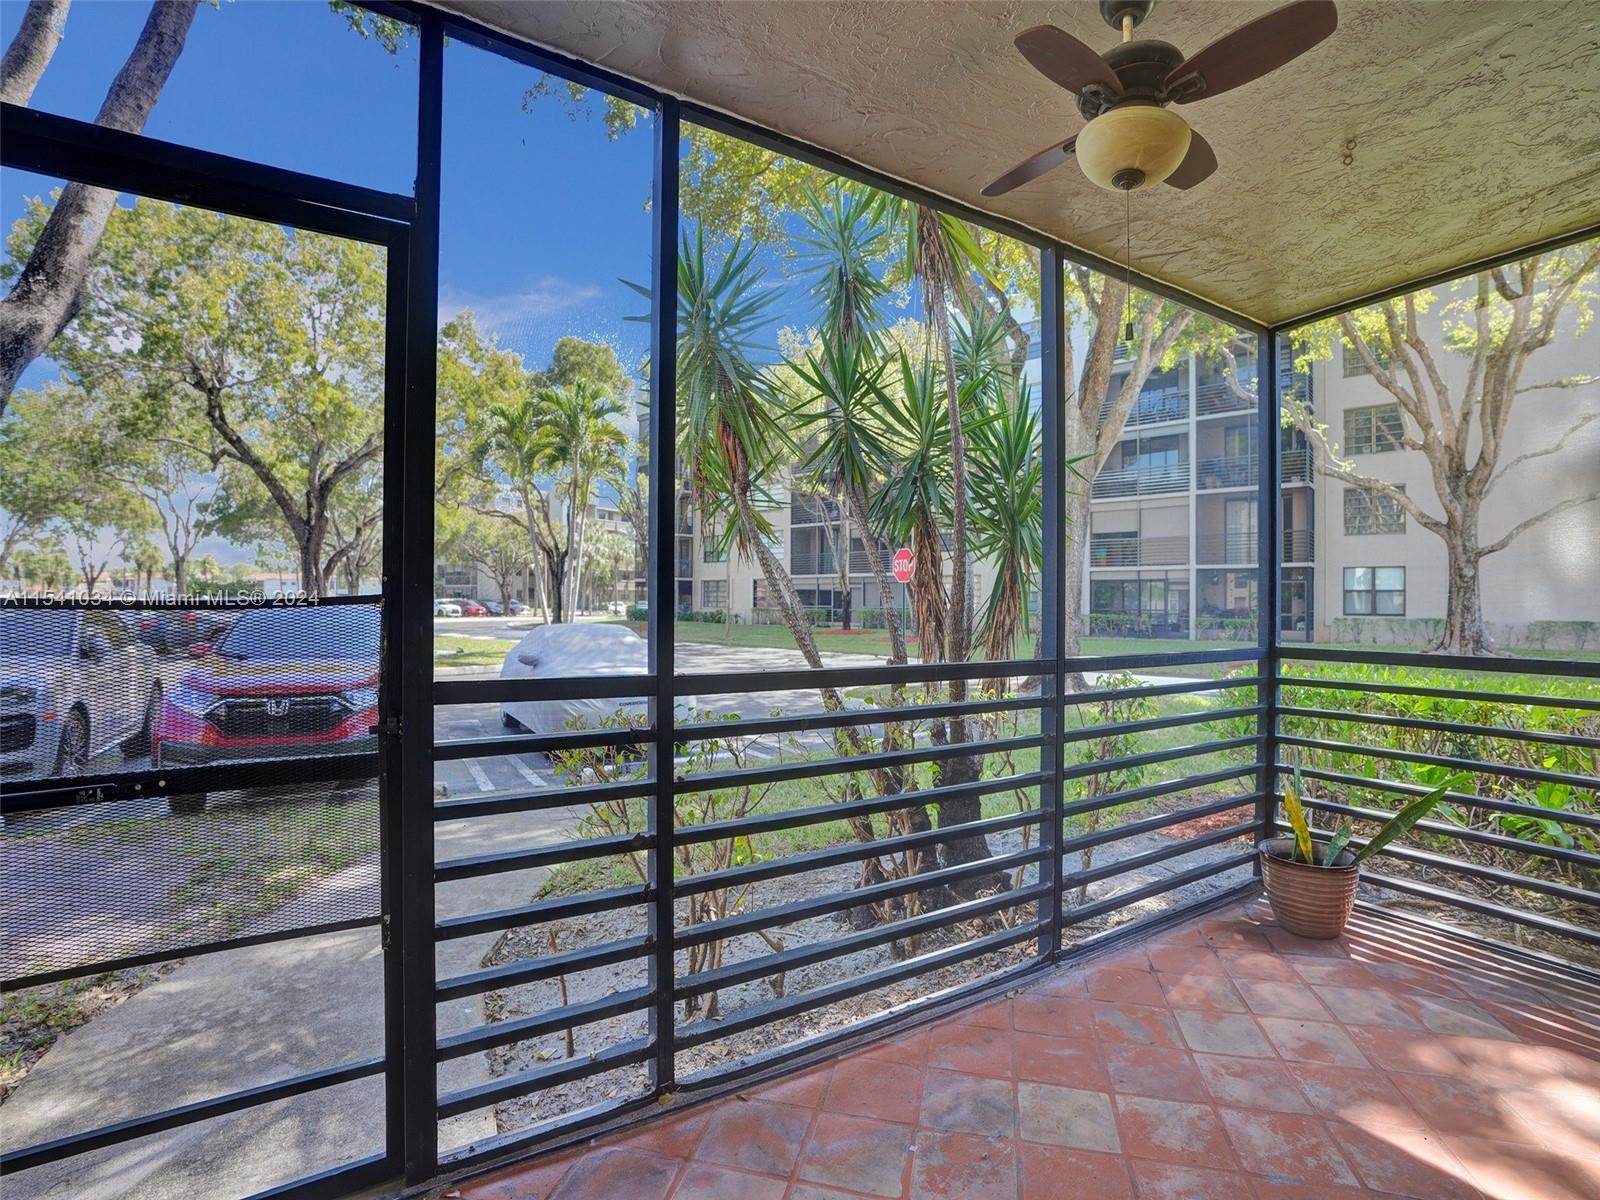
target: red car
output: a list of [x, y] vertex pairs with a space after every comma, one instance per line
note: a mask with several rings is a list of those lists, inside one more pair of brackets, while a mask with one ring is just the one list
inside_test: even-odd
[[488, 609], [483, 605], [474, 601], [463, 600], [459, 602], [463, 617], [484, 617], [490, 615]]
[[197, 643], [189, 652], [202, 661], [164, 694], [152, 742], [152, 757], [156, 766], [181, 766], [264, 758], [375, 751], [379, 678], [380, 614], [374, 606], [342, 606], [252, 609], [244, 611], [215, 645]]

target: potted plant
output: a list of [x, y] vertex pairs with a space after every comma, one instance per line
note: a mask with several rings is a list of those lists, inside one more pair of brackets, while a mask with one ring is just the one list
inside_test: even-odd
[[1263, 840], [1258, 847], [1266, 893], [1278, 923], [1292, 934], [1315, 939], [1330, 939], [1341, 935], [1354, 905], [1361, 863], [1422, 820], [1464, 776], [1453, 776], [1435, 789], [1411, 802], [1391, 817], [1357, 851], [1348, 849], [1352, 830], [1347, 822], [1326, 839], [1313, 838], [1301, 800], [1300, 769], [1296, 764], [1292, 783], [1284, 790], [1284, 807], [1292, 833]]

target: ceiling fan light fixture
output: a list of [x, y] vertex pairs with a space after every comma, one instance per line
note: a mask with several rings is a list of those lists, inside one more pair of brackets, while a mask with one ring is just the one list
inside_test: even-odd
[[1107, 190], [1141, 190], [1163, 183], [1182, 164], [1191, 143], [1191, 129], [1181, 116], [1151, 104], [1124, 104], [1106, 111], [1086, 125], [1076, 138], [1076, 158], [1088, 179]]

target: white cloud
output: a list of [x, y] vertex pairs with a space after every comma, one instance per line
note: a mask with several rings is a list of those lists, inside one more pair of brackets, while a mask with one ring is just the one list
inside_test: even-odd
[[439, 301], [439, 321], [443, 323], [470, 309], [476, 317], [479, 328], [502, 333], [517, 331], [565, 312], [593, 303], [602, 296], [601, 288], [591, 283], [579, 283], [553, 276], [547, 276], [534, 281], [526, 288], [518, 291], [492, 295], [478, 294], [446, 284], [441, 286]]

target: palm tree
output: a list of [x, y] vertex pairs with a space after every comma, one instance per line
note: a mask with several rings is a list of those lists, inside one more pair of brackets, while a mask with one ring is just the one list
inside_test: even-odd
[[[985, 657], [994, 661], [1012, 658], [1017, 635], [1028, 631], [1026, 600], [1037, 581], [1042, 559], [1042, 467], [1039, 418], [1025, 384], [1014, 399], [992, 394], [989, 400], [994, 419], [979, 423], [971, 430], [973, 553], [994, 566], [995, 576], [980, 622]], [[999, 680], [989, 681], [990, 690], [998, 690]]]
[[867, 495], [872, 483], [870, 459], [874, 451], [866, 396], [853, 390], [872, 371], [867, 360], [878, 353], [882, 318], [880, 304], [890, 289], [880, 270], [888, 251], [888, 228], [885, 222], [886, 197], [834, 183], [826, 197], [808, 189], [802, 214], [807, 229], [796, 237], [798, 261], [814, 276], [811, 292], [821, 311], [825, 354], [810, 361], [810, 372], [798, 372], [823, 403], [823, 419], [813, 435], [822, 439], [810, 465], [824, 485], [841, 497], [845, 516], [840, 571], [848, 595], [849, 525], [859, 531], [877, 587], [884, 624], [890, 636], [892, 665], [907, 662], [905, 641], [888, 566], [879, 552], [877, 535], [869, 519]]
[[589, 508], [598, 484], [620, 485], [627, 469], [628, 437], [616, 421], [627, 411], [622, 402], [591, 381], [580, 380], [564, 387], [537, 389], [533, 465], [556, 480], [556, 487], [564, 497], [565, 529], [563, 567], [570, 562], [572, 577], [570, 591], [561, 575], [553, 578], [554, 602], [559, 622], [566, 594], [571, 596], [574, 610], [580, 600]]
[[540, 434], [541, 401], [535, 396], [529, 395], [487, 403], [471, 416], [475, 430], [468, 453], [475, 477], [492, 480], [515, 500], [521, 515], [507, 513], [497, 502], [480, 509], [488, 515], [510, 520], [521, 527], [529, 538], [530, 556], [536, 561], [543, 559], [548, 572], [551, 596], [545, 596], [539, 570], [532, 573], [540, 592], [539, 600], [547, 623], [562, 621], [561, 590], [569, 548], [560, 544], [551, 518], [549, 499], [540, 484], [541, 456], [546, 452]]
[[[768, 377], [752, 360], [758, 334], [769, 318], [772, 295], [763, 289], [763, 273], [754, 264], [755, 249], [737, 238], [718, 264], [708, 258], [702, 231], [697, 227], [692, 242], [685, 232], [678, 259], [678, 455], [697, 507], [725, 501], [731, 508], [734, 542], [742, 554], [754, 555], [772, 600], [809, 667], [823, 666], [811, 627], [792, 581], [768, 545], [771, 524], [758, 510], [754, 497], [760, 480], [793, 455], [793, 445], [779, 417], [783, 409], [773, 398]], [[836, 708], [839, 699], [825, 689], [824, 702]]]

